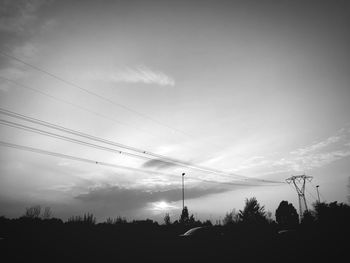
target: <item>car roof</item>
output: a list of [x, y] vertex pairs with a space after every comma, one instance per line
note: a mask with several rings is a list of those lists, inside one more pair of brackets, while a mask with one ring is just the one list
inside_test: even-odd
[[201, 227], [196, 227], [189, 230], [182, 235], [186, 236], [191, 235], [198, 231], [200, 229], [206, 229], [210, 227], [207, 226], [203, 226]]

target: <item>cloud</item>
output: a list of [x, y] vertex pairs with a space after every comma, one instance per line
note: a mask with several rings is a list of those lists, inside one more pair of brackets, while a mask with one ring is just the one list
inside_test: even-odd
[[141, 66], [134, 69], [128, 68], [126, 70], [117, 72], [112, 76], [112, 80], [116, 82], [138, 83], [153, 84], [157, 84], [163, 86], [172, 86], [176, 85], [174, 79], [168, 76], [162, 72], [160, 71], [154, 71], [144, 66]]
[[302, 164], [308, 169], [314, 168], [321, 167], [328, 164], [340, 159], [350, 156], [350, 151], [345, 151], [338, 150], [336, 151], [329, 152], [323, 153], [313, 154], [306, 156], [303, 157], [305, 158], [299, 158], [297, 161]]
[[[51, 0], [20, 0], [16, 1], [4, 0], [0, 2], [0, 32], [2, 40], [0, 43], [0, 50], [5, 53], [12, 55], [27, 62], [31, 62], [32, 59], [36, 58], [43, 46], [38, 43], [35, 38], [38, 34], [46, 32], [55, 25], [55, 20], [46, 18], [42, 7], [50, 5], [53, 1]], [[27, 74], [27, 68], [22, 64], [7, 57], [1, 56], [0, 65], [0, 74], [12, 79], [17, 79], [25, 77]]]
[[277, 158], [264, 158], [259, 156], [250, 158], [241, 164], [237, 169], [259, 169], [257, 172], [261, 175], [261, 171], [265, 169], [264, 174], [272, 174], [296, 172], [302, 172], [316, 168], [322, 167], [336, 161], [350, 156], [349, 144], [350, 136], [350, 129], [345, 127], [339, 130], [332, 135], [325, 139], [316, 143], [311, 144], [308, 146], [302, 147], [288, 153]]
[[254, 156], [250, 158], [249, 158], [242, 162], [243, 163], [234, 169], [237, 170], [250, 169], [252, 168], [264, 166], [268, 164], [269, 162], [270, 161], [264, 158], [266, 157], [262, 156]]
[[165, 210], [169, 211], [170, 210], [177, 209], [180, 207], [172, 205], [164, 201], [158, 201], [160, 202], [155, 202], [151, 203], [151, 205], [149, 209], [153, 211], [162, 212], [166, 211]]
[[151, 168], [164, 169], [177, 166], [176, 164], [171, 163], [167, 162], [157, 159], [153, 159], [148, 161], [143, 164], [143, 167]]
[[283, 166], [290, 170], [297, 171], [303, 171], [327, 165], [333, 162], [350, 156], [350, 151], [346, 147], [349, 140], [350, 132], [349, 128], [342, 128], [333, 135], [320, 142], [313, 144], [309, 146], [300, 148], [291, 152], [289, 157], [285, 157], [271, 163], [271, 167], [279, 167]]
[[21, 0], [15, 1], [7, 0], [9, 1], [1, 1], [0, 10], [0, 31], [5, 32], [19, 34], [27, 33], [28, 30], [37, 19], [37, 13], [40, 8], [44, 5], [53, 2], [50, 0]]
[[[96, 188], [91, 190], [87, 193], [76, 196], [76, 198], [87, 203], [98, 203], [106, 205], [112, 205], [121, 211], [126, 211], [136, 209], [144, 208], [150, 203], [161, 201], [170, 202], [174, 202], [178, 201], [182, 199], [181, 188], [176, 188], [167, 190], [157, 191], [147, 191], [138, 189], [128, 188], [124, 188], [116, 186], [111, 186], [107, 187]], [[193, 187], [186, 190], [186, 199], [193, 199], [212, 194], [222, 193], [233, 189], [224, 187], [208, 188]]]
[[342, 137], [340, 136], [332, 136], [318, 143], [302, 148], [296, 150], [291, 152], [293, 154], [300, 155], [304, 155], [311, 152], [322, 149], [337, 142], [341, 140]]
[[290, 170], [299, 172], [303, 171], [324, 166], [333, 162], [350, 156], [350, 150], [337, 150], [333, 151], [320, 153], [307, 154], [302, 156], [297, 156], [289, 158], [283, 158], [277, 161], [273, 162], [271, 166], [274, 167], [280, 166], [284, 166], [289, 168], [285, 171]]
[[[134, 68], [128, 67], [124, 69], [119, 69], [111, 71], [102, 71], [104, 72], [97, 71], [89, 73], [88, 76], [93, 78], [93, 80], [104, 81], [115, 83], [130, 83], [135, 84], [139, 83], [146, 84], [154, 84], [162, 86], [175, 86], [175, 80], [171, 77], [160, 71], [153, 70], [145, 66], [139, 66]], [[87, 74], [84, 73], [83, 76], [85, 79]]]

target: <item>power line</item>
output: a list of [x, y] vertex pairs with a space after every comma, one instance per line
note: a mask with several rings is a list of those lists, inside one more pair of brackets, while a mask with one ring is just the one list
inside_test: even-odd
[[317, 202], [317, 199], [309, 190], [305, 189], [306, 191], [309, 195], [311, 197]]
[[[38, 71], [48, 75], [68, 85], [83, 91], [89, 94], [107, 102], [114, 105], [122, 108], [128, 111], [150, 120], [163, 126], [190, 137], [194, 137], [178, 129], [174, 128], [155, 119], [149, 116], [132, 109], [122, 104], [113, 101], [107, 98], [87, 89], [81, 87], [74, 83], [52, 73], [44, 69], [38, 67], [22, 60], [16, 57], [0, 51], [0, 55], [10, 58], [21, 63]], [[224, 175], [231, 177], [232, 176], [240, 177], [246, 180], [255, 180], [263, 182], [274, 183], [284, 183], [270, 180], [257, 179], [234, 174], [212, 169], [211, 168], [201, 167], [197, 165], [196, 168], [192, 164], [181, 161], [175, 160], [160, 155], [156, 155], [152, 153], [143, 151], [144, 154], [148, 154], [161, 159], [167, 159], [166, 163], [169, 162], [183, 166], [185, 163], [190, 169], [189, 165], [190, 167], [195, 169], [204, 171], [204, 170], [209, 171], [212, 173]]]
[[[150, 160], [155, 160], [151, 158], [146, 156], [142, 156], [122, 151], [102, 146], [75, 139], [70, 137], [64, 136], [39, 129], [21, 124], [12, 122], [10, 121], [0, 119], [0, 124], [16, 128], [46, 136], [71, 142], [101, 150], [109, 151], [112, 152], [129, 156], [136, 158], [138, 158]], [[245, 184], [241, 183], [241, 184], [233, 182], [221, 182], [204, 179], [200, 179], [200, 181], [207, 183], [222, 184], [226, 184], [239, 186], [244, 186], [249, 185], [254, 186], [258, 186], [260, 185]], [[198, 180], [197, 178], [194, 180]], [[165, 174], [168, 175], [170, 174]]]
[[[289, 184], [286, 185], [290, 186], [290, 187], [294, 193], [295, 189], [296, 188], [292, 188], [294, 187]], [[311, 205], [309, 201], [307, 199], [306, 201], [309, 207], [311, 207]], [[299, 215], [299, 219], [300, 217], [301, 216], [303, 215]], [[300, 212], [299, 211], [299, 213], [300, 213]]]
[[192, 138], [193, 136], [186, 133], [180, 130], [162, 122], [142, 113], [122, 104], [116, 102], [97, 93], [82, 87], [70, 81], [66, 80], [65, 79], [46, 70], [38, 67], [22, 60], [12, 55], [10, 55], [0, 50], [0, 55], [1, 55], [19, 62], [23, 64], [49, 76], [70, 86], [80, 90], [90, 95], [98, 98], [113, 105], [124, 109], [125, 110], [144, 118], [157, 124], [187, 136]]
[[154, 160], [151, 158], [146, 156], [142, 156], [122, 151], [102, 146], [83, 141], [79, 140], [69, 137], [57, 134], [32, 127], [17, 123], [5, 120], [0, 119], [0, 124], [24, 130], [43, 135], [53, 138], [59, 139], [71, 142], [90, 147], [97, 149], [108, 151], [133, 157], [149, 160]]
[[276, 181], [259, 179], [252, 178], [225, 172], [205, 167], [194, 165], [187, 162], [182, 161], [170, 158], [147, 151], [132, 147], [119, 143], [94, 136], [70, 129], [54, 124], [37, 119], [24, 115], [20, 114], [1, 108], [0, 109], [0, 113], [8, 116], [27, 121], [61, 131], [78, 136], [86, 138], [91, 140], [125, 149], [139, 153], [152, 156], [158, 158], [161, 162], [169, 163], [184, 167], [218, 175], [231, 177], [234, 176], [242, 178], [244, 180], [248, 180], [261, 182], [268, 183], [285, 183]]
[[[77, 161], [93, 164], [109, 167], [128, 170], [145, 173], [164, 175], [171, 177], [179, 178], [176, 175], [167, 173], [136, 168], [119, 165], [109, 163], [105, 162], [97, 161], [85, 158], [54, 152], [32, 147], [16, 144], [0, 141], [0, 146], [17, 149], [30, 152], [46, 155]], [[224, 185], [237, 186], [262, 186], [258, 185], [242, 184], [233, 182], [221, 182], [208, 180], [192, 177], [190, 179], [207, 183], [220, 184]]]
[[[128, 126], [139, 131], [152, 136], [156, 138], [160, 137], [159, 136], [151, 132], [141, 129], [138, 127], [133, 125], [127, 124], [118, 120], [111, 118], [103, 114], [96, 112], [84, 107], [66, 100], [62, 99], [37, 89], [24, 85], [23, 84], [13, 80], [0, 76], [0, 79], [2, 79], [17, 86], [18, 87], [23, 88], [47, 97], [51, 99], [55, 100], [59, 102], [64, 103], [71, 106], [76, 108], [93, 114], [104, 119], [110, 120], [111, 121], [120, 125]], [[190, 165], [191, 164], [187, 162], [187, 164], [189, 164]]]
[[47, 151], [42, 149], [16, 144], [0, 141], [0, 145], [5, 147], [18, 149], [22, 150], [41, 154], [48, 155], [61, 158], [68, 159], [76, 161], [84, 162], [92, 164], [97, 164], [103, 166], [111, 167], [121, 169], [129, 170], [139, 172], [155, 174], [171, 176], [175, 176], [176, 175], [156, 171], [152, 171], [148, 170], [135, 168], [119, 165], [109, 163], [105, 162], [97, 161], [80, 157], [73, 156], [55, 152]]
[[121, 125], [132, 127], [132, 128], [148, 134], [155, 137], [159, 137], [157, 135], [145, 130], [139, 128], [139, 127], [125, 123], [109, 117], [103, 114], [96, 112], [84, 107], [66, 100], [57, 97], [37, 89], [24, 85], [23, 84], [13, 80], [0, 76], [0, 78], [8, 82], [16, 85], [16, 86], [24, 88], [33, 92], [39, 93], [40, 95], [48, 97], [59, 102], [64, 103], [71, 106], [76, 108], [82, 110], [100, 117], [118, 124]]
[[[226, 185], [243, 186], [267, 186], [264, 184], [265, 185], [259, 184], [261, 185], [257, 184], [247, 184], [231, 182], [222, 182], [210, 180], [204, 179], [200, 179], [201, 182], [207, 183], [220, 184]], [[271, 186], [278, 186], [275, 184], [273, 185], [268, 185]], [[191, 178], [190, 176], [190, 179], [193, 179], [193, 177]], [[196, 177], [195, 180], [198, 180]], [[188, 179], [188, 176], [187, 177]]]

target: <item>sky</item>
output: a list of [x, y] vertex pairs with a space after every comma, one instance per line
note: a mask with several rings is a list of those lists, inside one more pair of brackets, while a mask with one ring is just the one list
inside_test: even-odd
[[[345, 1], [157, 1], [108, 1], [0, 0], [0, 108], [114, 142], [200, 166], [212, 168], [225, 173], [211, 173], [163, 162], [157, 158], [146, 160], [61, 140], [6, 125], [9, 121], [81, 140], [88, 141], [79, 137], [1, 114], [0, 137], [1, 143], [10, 143], [95, 161], [90, 163], [0, 146], [0, 215], [17, 218], [31, 205], [51, 206], [54, 216], [64, 219], [91, 211], [101, 222], [108, 217], [123, 216], [130, 220], [149, 218], [160, 221], [169, 212], [172, 221], [177, 220], [182, 208], [181, 174], [185, 173], [185, 204], [198, 219], [222, 219], [227, 211], [243, 209], [245, 198], [256, 197], [260, 204], [273, 214], [282, 200], [290, 201], [298, 210], [298, 198], [294, 187], [283, 182], [291, 176], [305, 174], [314, 178], [307, 183], [305, 195], [309, 206], [317, 200], [316, 184], [319, 188], [321, 201], [348, 202], [350, 159], [350, 30], [350, 4]], [[241, 176], [282, 182], [278, 184], [251, 180], [243, 180]], [[100, 163], [131, 167], [135, 170], [106, 166]]]

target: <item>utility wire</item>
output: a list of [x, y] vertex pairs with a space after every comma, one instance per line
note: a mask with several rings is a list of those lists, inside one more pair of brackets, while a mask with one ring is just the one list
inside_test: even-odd
[[102, 150], [108, 151], [133, 157], [138, 158], [149, 160], [154, 160], [153, 158], [145, 156], [142, 156], [131, 153], [118, 150], [107, 147], [102, 146], [79, 140], [69, 137], [50, 132], [39, 129], [21, 124], [1, 119], [0, 120], [0, 124], [20, 129], [47, 136], [50, 137], [67, 141], [94, 148]]
[[155, 174], [171, 176], [175, 176], [176, 175], [156, 171], [152, 171], [148, 170], [135, 168], [119, 165], [109, 163], [105, 162], [97, 161], [80, 157], [73, 156], [55, 152], [48, 151], [41, 149], [27, 146], [0, 141], [0, 145], [5, 147], [18, 149], [22, 150], [41, 154], [48, 155], [61, 158], [84, 162], [92, 164], [96, 164], [109, 167], [134, 171], [139, 172]]
[[317, 202], [317, 198], [307, 189], [305, 187], [306, 192], [310, 195], [309, 196], [313, 198], [313, 200]]
[[150, 132], [139, 128], [139, 127], [125, 123], [109, 117], [103, 114], [96, 112], [84, 107], [66, 100], [57, 97], [37, 89], [24, 85], [23, 84], [13, 80], [0, 76], [0, 78], [19, 87], [29, 90], [33, 92], [38, 93], [43, 96], [49, 97], [49, 98], [68, 105], [95, 115], [102, 118], [113, 122], [120, 125], [127, 126], [140, 131], [141, 132], [146, 133], [154, 137], [158, 137], [159, 136]]
[[[153, 158], [145, 156], [142, 156], [122, 151], [102, 146], [75, 139], [70, 137], [64, 136], [39, 129], [21, 124], [5, 120], [0, 119], [0, 124], [15, 128], [21, 129], [27, 131], [42, 135], [75, 143], [89, 147], [95, 148], [96, 149], [108, 151], [133, 157], [138, 158], [150, 160], [154, 160]], [[200, 181], [208, 183], [222, 184], [241, 185], [241, 186], [252, 185], [252, 184], [243, 183], [241, 184], [234, 182], [221, 182], [204, 179], [200, 179]], [[170, 175], [166, 173], [165, 173], [165, 175]], [[198, 180], [197, 178], [194, 180]], [[257, 186], [259, 185], [255, 185], [253, 186]]]
[[174, 131], [187, 137], [192, 139], [196, 137], [192, 135], [179, 129], [173, 127], [152, 117], [142, 113], [120, 103], [114, 101], [97, 93], [90, 90], [82, 87], [76, 84], [48, 71], [39, 67], [29, 63], [19, 58], [9, 54], [1, 50], [0, 51], [0, 55], [1, 55], [14, 60], [34, 69], [49, 76], [70, 86], [85, 92], [86, 93], [92, 96], [94, 96], [117, 107], [123, 108], [123, 109], [157, 124]]
[[[27, 146], [0, 141], [0, 146], [17, 149], [30, 152], [57, 157], [77, 161], [93, 164], [109, 167], [128, 170], [145, 173], [155, 174], [162, 175], [166, 175], [166, 176], [179, 178], [180, 177], [173, 174], [167, 173], [136, 168], [113, 164], [105, 162], [97, 161], [80, 157], [73, 156], [55, 152], [48, 151], [41, 149]], [[207, 183], [220, 184], [224, 185], [239, 186], [264, 186], [262, 185], [244, 184], [232, 182], [223, 182], [207, 180], [193, 177], [190, 177], [190, 179]]]
[[61, 131], [85, 138], [103, 143], [132, 151], [143, 154], [149, 155], [158, 158], [161, 162], [169, 163], [200, 171], [219, 175], [229, 177], [231, 180], [233, 176], [242, 178], [242, 180], [246, 180], [262, 182], [267, 183], [286, 183], [284, 182], [275, 181], [269, 180], [257, 179], [234, 174], [221, 171], [191, 164], [186, 162], [170, 158], [147, 151], [142, 150], [137, 148], [128, 146], [120, 143], [117, 143], [113, 141], [107, 140], [80, 132], [76, 131], [54, 124], [37, 119], [33, 118], [20, 114], [1, 108], [0, 109], [0, 113], [8, 116], [27, 121]]
[[116, 102], [97, 93], [82, 87], [70, 81], [66, 80], [63, 78], [37, 66], [31, 64], [22, 60], [17, 57], [8, 54], [0, 50], [0, 55], [12, 59], [40, 72], [45, 74], [53, 78], [70, 86], [80, 90], [90, 95], [98, 98], [113, 105], [124, 109], [125, 110], [144, 118], [157, 124], [187, 136], [193, 138], [193, 136], [186, 133], [180, 130], [162, 122], [142, 113], [122, 104]]
[[104, 119], [109, 120], [120, 125], [128, 126], [139, 131], [152, 136], [159, 139], [159, 135], [153, 133], [143, 129], [141, 129], [137, 126], [128, 124], [115, 119], [109, 117], [103, 114], [96, 112], [84, 107], [66, 100], [62, 99], [37, 89], [24, 85], [23, 84], [13, 80], [0, 76], [0, 79], [2, 79], [17, 86], [18, 87], [23, 88], [47, 97], [49, 98], [68, 105], [95, 115]]
[[[308, 207], [312, 207], [312, 203], [311, 205], [310, 202], [305, 198], [305, 194], [304, 192], [304, 197], [306, 202], [308, 206]], [[290, 186], [290, 187], [294, 193], [296, 190], [292, 185], [288, 183], [287, 185]], [[305, 187], [305, 189], [310, 196], [311, 194]], [[300, 202], [299, 200], [299, 194], [297, 190], [298, 200]], [[299, 206], [300, 204], [299, 202]]]
[[[113, 101], [107, 98], [87, 89], [81, 87], [74, 83], [52, 73], [44, 69], [38, 67], [22, 60], [12, 55], [10, 55], [0, 50], [0, 55], [4, 56], [19, 62], [38, 71], [48, 75], [68, 85], [83, 91], [89, 94], [107, 102], [114, 105], [122, 108], [126, 110], [156, 123], [163, 126], [190, 137], [194, 137], [178, 129], [174, 128], [155, 119], [149, 116], [132, 109], [122, 104]], [[273, 183], [283, 183], [270, 180], [256, 179], [230, 173], [226, 173], [218, 170], [210, 169], [212, 173], [224, 175], [231, 177], [232, 176], [241, 177], [246, 179], [244, 180], [256, 180], [264, 182]], [[196, 166], [195, 170], [196, 169], [203, 170], [209, 170], [209, 168]], [[174, 161], [169, 158], [168, 161], [176, 164], [181, 165], [180, 162]], [[165, 158], [158, 154], [158, 158]], [[182, 162], [182, 164], [186, 164], [185, 162]], [[187, 163], [187, 165], [191, 165], [193, 167], [191, 164]], [[145, 150], [143, 154], [146, 154]], [[147, 154], [151, 154], [149, 151]]]

